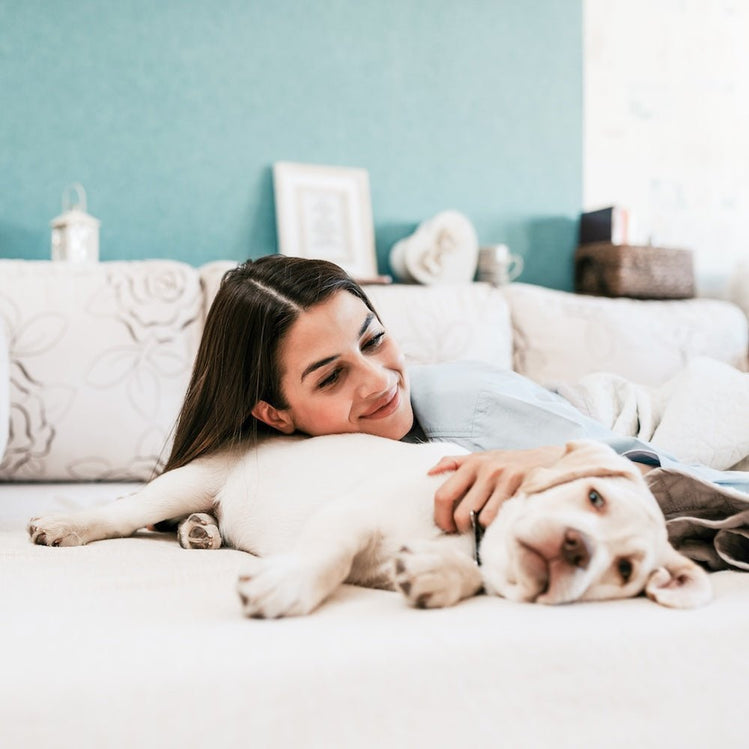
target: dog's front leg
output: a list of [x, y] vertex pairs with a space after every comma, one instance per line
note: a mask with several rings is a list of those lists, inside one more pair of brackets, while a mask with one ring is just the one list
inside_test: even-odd
[[239, 575], [237, 590], [246, 616], [257, 618], [274, 618], [305, 615], [313, 611], [347, 579], [358, 556], [364, 553], [378, 542], [377, 526], [367, 519], [369, 514], [365, 508], [359, 507], [354, 512], [348, 503], [337, 503], [317, 512], [304, 527], [293, 549], [288, 552], [253, 561], [253, 565]]
[[129, 536], [139, 529], [166, 519], [211, 509], [214, 497], [226, 474], [226, 461], [220, 455], [193, 461], [187, 465], [162, 474], [134, 494], [104, 505], [70, 514], [56, 514], [32, 518], [29, 523], [28, 530], [33, 543], [50, 546], [70, 546], [83, 545], [96, 540]]

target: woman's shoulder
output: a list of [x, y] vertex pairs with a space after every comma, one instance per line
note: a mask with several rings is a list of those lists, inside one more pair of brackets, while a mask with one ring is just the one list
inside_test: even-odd
[[576, 424], [584, 417], [562, 398], [531, 380], [510, 370], [504, 370], [482, 362], [459, 361], [447, 363], [414, 367], [408, 371], [411, 377], [411, 397], [414, 413], [428, 439], [436, 439], [457, 441], [472, 450], [527, 447], [564, 442], [567, 434], [574, 438], [577, 434]]
[[465, 360], [423, 365], [416, 365], [409, 367], [412, 395], [418, 399], [435, 395], [459, 392], [464, 395], [468, 392], [485, 388], [495, 388], [499, 386], [539, 387], [526, 378], [510, 370], [503, 369], [481, 361]]
[[524, 387], [525, 379], [513, 372], [500, 369], [479, 361], [456, 361], [437, 364], [412, 366], [409, 370], [411, 385], [411, 399], [415, 417], [429, 439], [463, 440], [469, 449], [481, 449], [480, 442], [476, 442], [477, 420], [482, 410], [483, 393], [512, 391]]

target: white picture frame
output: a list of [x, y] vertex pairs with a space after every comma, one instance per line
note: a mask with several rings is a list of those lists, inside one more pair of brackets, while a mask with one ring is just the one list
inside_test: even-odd
[[339, 265], [357, 280], [366, 280], [378, 277], [368, 171], [364, 169], [283, 162], [273, 164], [273, 176], [279, 252], [288, 256], [329, 260]]

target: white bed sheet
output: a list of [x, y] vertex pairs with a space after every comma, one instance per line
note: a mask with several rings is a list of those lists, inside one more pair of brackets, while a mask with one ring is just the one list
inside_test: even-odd
[[346, 586], [311, 617], [274, 621], [242, 619], [233, 585], [245, 555], [232, 550], [185, 551], [170, 537], [151, 533], [77, 548], [36, 547], [29, 543], [22, 528], [29, 514], [59, 502], [87, 503], [124, 493], [133, 487], [102, 485], [0, 486], [0, 580], [3, 635], [0, 639], [0, 744], [5, 747], [174, 747], [251, 745], [262, 747], [500, 746], [515, 747], [738, 747], [747, 745], [741, 721], [749, 677], [749, 575], [732, 571], [714, 574], [715, 602], [695, 611], [669, 611], [644, 599], [547, 607], [480, 597], [438, 612], [409, 609], [398, 594]]

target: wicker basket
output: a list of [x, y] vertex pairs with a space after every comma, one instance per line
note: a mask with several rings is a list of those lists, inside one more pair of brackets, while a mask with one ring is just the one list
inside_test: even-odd
[[582, 245], [577, 249], [575, 256], [575, 290], [580, 293], [614, 297], [630, 297], [644, 299], [680, 299], [693, 297], [696, 292], [692, 251], [648, 246], [615, 245], [602, 242]]

